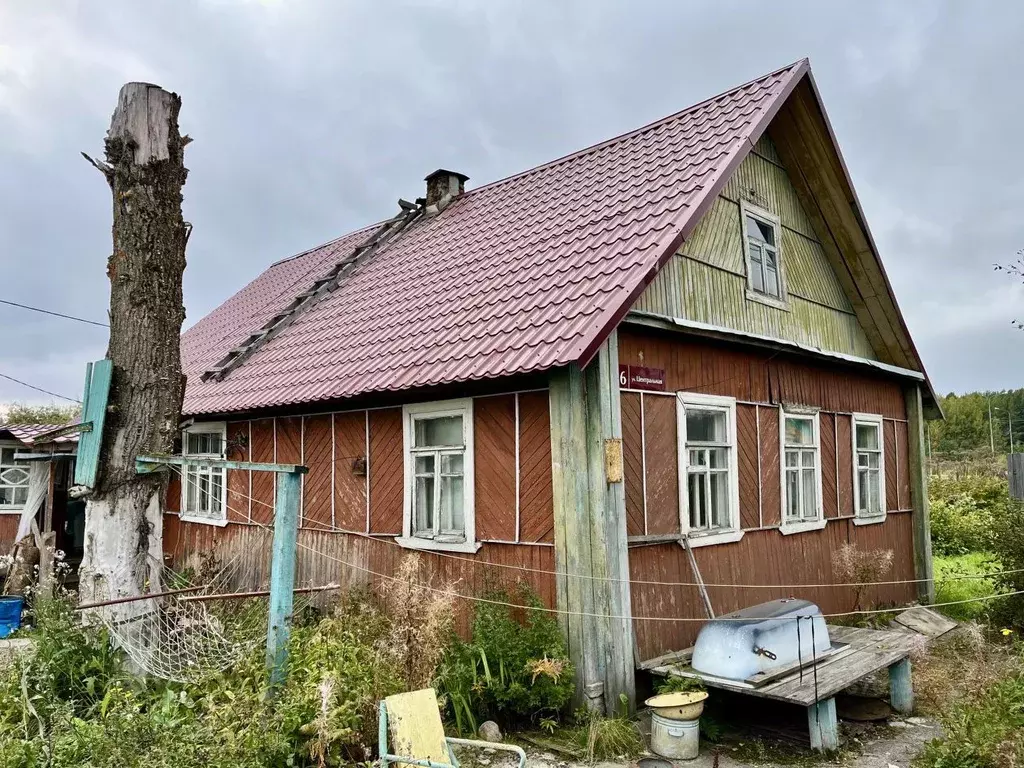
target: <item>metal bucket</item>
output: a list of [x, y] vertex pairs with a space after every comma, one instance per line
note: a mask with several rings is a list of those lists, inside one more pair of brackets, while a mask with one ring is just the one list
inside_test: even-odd
[[663, 717], [652, 712], [651, 751], [663, 757], [674, 760], [691, 760], [698, 757], [699, 749], [699, 720], [675, 720]]

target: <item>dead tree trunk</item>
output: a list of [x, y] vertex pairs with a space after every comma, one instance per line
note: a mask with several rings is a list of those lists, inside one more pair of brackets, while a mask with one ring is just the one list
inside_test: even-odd
[[184, 317], [182, 283], [188, 227], [182, 218], [182, 189], [188, 173], [183, 164], [183, 149], [190, 139], [180, 135], [177, 121], [181, 102], [178, 96], [148, 83], [129, 83], [122, 87], [105, 142], [105, 163], [86, 157], [107, 179], [113, 195], [113, 250], [106, 270], [111, 283], [109, 357], [113, 365], [113, 376], [96, 485], [86, 503], [85, 557], [81, 567], [80, 600], [90, 602], [159, 591], [162, 556], [162, 509], [167, 477], [161, 474], [137, 475], [134, 465], [137, 454], [171, 454], [179, 424], [184, 385], [181, 369], [179, 338]]

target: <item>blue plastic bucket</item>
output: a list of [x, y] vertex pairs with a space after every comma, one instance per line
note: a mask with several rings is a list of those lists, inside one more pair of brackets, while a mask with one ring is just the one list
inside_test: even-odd
[[24, 598], [20, 596], [2, 596], [0, 599], [0, 639], [7, 637], [20, 627]]

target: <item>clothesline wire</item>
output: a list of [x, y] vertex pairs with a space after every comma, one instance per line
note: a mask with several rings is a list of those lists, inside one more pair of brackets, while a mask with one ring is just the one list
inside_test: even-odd
[[[474, 565], [569, 578], [647, 586], [727, 588], [740, 589], [794, 589], [853, 588], [877, 586], [892, 586], [923, 583], [934, 581], [939, 582], [973, 580], [1020, 574], [1024, 573], [1024, 568], [976, 574], [968, 574], [937, 579], [912, 579], [810, 584], [749, 584], [678, 582], [636, 579], [573, 573], [477, 559], [443, 551], [427, 550], [428, 555], [469, 563]], [[306, 525], [318, 526], [321, 532], [351, 535], [408, 550], [392, 538], [393, 534], [374, 534], [346, 529], [306, 518], [302, 522]], [[228, 493], [273, 510], [275, 506], [249, 495], [229, 489]], [[261, 525], [248, 515], [232, 508], [232, 512], [246, 519], [244, 524]], [[180, 467], [174, 466], [184, 479], [185, 475]]]
[[[415, 587], [433, 593], [471, 602], [490, 604], [518, 610], [526, 610], [561, 615], [616, 620], [668, 622], [707, 622], [708, 618], [685, 617], [618, 615], [560, 609], [543, 606], [522, 604], [473, 595], [468, 595], [450, 590], [437, 588], [421, 582], [411, 581], [338, 558], [301, 542], [297, 542], [297, 546], [323, 558], [387, 581]], [[897, 608], [869, 609], [819, 614], [824, 618], [835, 618], [900, 613], [911, 610], [917, 606], [895, 607]], [[932, 604], [931, 608], [947, 607], [1023, 595], [1023, 590]], [[719, 617], [715, 620], [732, 621], [750, 621], [743, 617]], [[253, 523], [259, 528], [272, 532], [273, 527], [260, 523]], [[788, 620], [795, 617], [768, 617], [773, 620]], [[177, 467], [173, 467], [186, 480], [185, 473]], [[241, 513], [226, 504], [227, 509], [237, 514]]]

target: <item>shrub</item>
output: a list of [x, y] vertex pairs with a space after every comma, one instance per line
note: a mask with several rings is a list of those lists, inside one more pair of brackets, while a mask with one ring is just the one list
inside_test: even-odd
[[[560, 629], [554, 619], [540, 611], [527, 610], [519, 621], [508, 606], [481, 602], [476, 606], [472, 642], [454, 641], [441, 666], [438, 683], [460, 733], [474, 732], [480, 720], [495, 719], [510, 727], [558, 714], [568, 703], [574, 691], [573, 670]], [[496, 602], [535, 607], [541, 607], [539, 599], [525, 584], [511, 590], [488, 593], [487, 598]]]
[[993, 543], [993, 528], [996, 522], [1005, 517], [1011, 504], [1006, 479], [988, 474], [972, 474], [956, 475], [951, 473], [935, 474], [929, 479], [929, 491], [933, 548], [936, 554], [955, 555], [978, 551], [988, 551]]
[[645, 751], [646, 745], [642, 735], [636, 723], [625, 717], [606, 718], [597, 713], [586, 711], [580, 714], [581, 726], [575, 733], [576, 745], [584, 751], [588, 763], [592, 764], [598, 761], [621, 759], [631, 760]]
[[[992, 551], [1004, 571], [1024, 571], [1024, 504], [1014, 501], [1008, 504], [1004, 513], [993, 521]], [[1024, 594], [994, 601], [991, 606], [990, 614], [994, 622], [1003, 626], [1024, 627]], [[1017, 572], [992, 577], [997, 592], [1005, 593], [1024, 590], [1024, 572]]]

